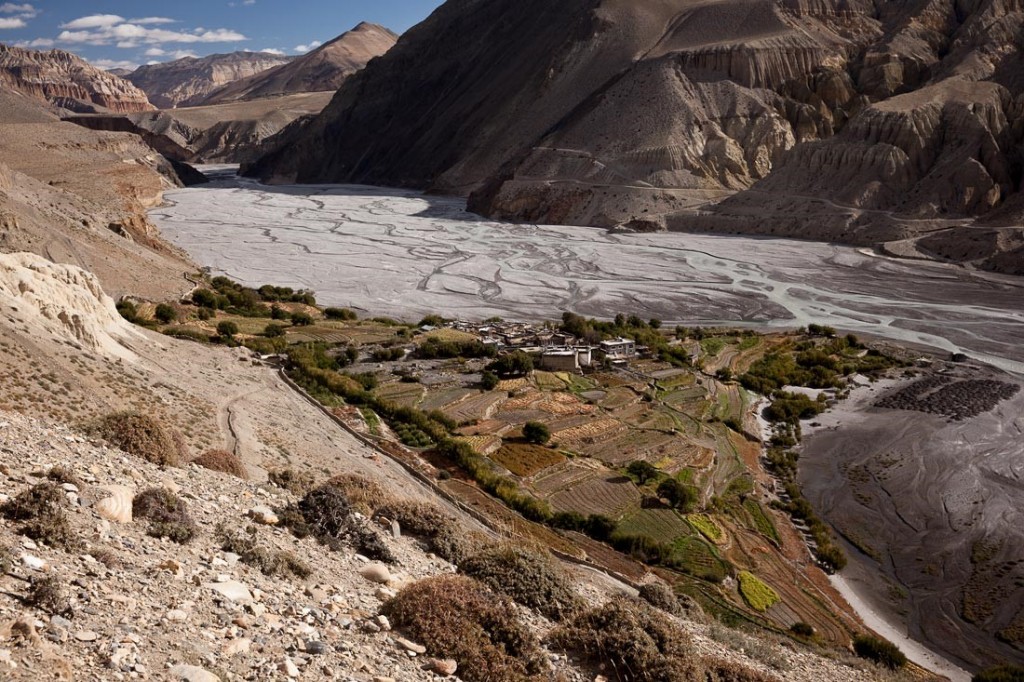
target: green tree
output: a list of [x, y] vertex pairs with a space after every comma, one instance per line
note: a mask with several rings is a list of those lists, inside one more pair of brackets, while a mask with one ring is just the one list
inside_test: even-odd
[[527, 441], [533, 443], [542, 445], [547, 443], [551, 438], [550, 430], [545, 424], [535, 421], [528, 421], [523, 428], [523, 434]]
[[532, 371], [534, 366], [532, 358], [527, 354], [521, 351], [515, 351], [515, 352], [502, 356], [487, 366], [487, 370], [495, 372], [500, 376], [508, 376], [525, 375]]
[[493, 372], [485, 370], [481, 376], [481, 386], [486, 390], [490, 391], [497, 387], [500, 378]]
[[656, 477], [659, 473], [656, 467], [644, 460], [636, 460], [627, 465], [627, 473], [638, 481], [642, 485], [648, 481]]
[[283, 337], [285, 334], [285, 328], [282, 324], [271, 323], [266, 325], [263, 333], [267, 338]]
[[311, 315], [304, 312], [299, 311], [291, 313], [290, 318], [293, 325], [298, 326], [309, 326], [313, 324], [313, 319]]
[[684, 512], [689, 512], [695, 509], [699, 500], [699, 496], [695, 488], [684, 484], [672, 478], [667, 478], [658, 485], [657, 492], [658, 496], [665, 499], [669, 505]]
[[233, 338], [239, 331], [239, 326], [234, 322], [229, 320], [225, 320], [218, 323], [217, 327], [217, 331], [220, 336], [227, 338]]
[[289, 319], [289, 315], [288, 311], [276, 304], [271, 306], [271, 318], [274, 320], [285, 320]]
[[156, 306], [154, 314], [155, 318], [162, 323], [167, 324], [177, 320], [177, 313], [174, 307], [166, 303], [161, 303]]

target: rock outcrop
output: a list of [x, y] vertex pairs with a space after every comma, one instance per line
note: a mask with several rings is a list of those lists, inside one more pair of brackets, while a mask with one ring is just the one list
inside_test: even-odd
[[59, 50], [40, 52], [0, 44], [0, 86], [19, 92], [60, 108], [76, 112], [110, 111], [119, 113], [148, 111], [154, 108], [142, 91], [123, 79], [94, 67], [75, 55]]
[[40, 256], [29, 253], [0, 254], [0, 302], [7, 314], [33, 333], [49, 335], [112, 358], [131, 359], [135, 356], [119, 341], [137, 336], [138, 332], [118, 313], [113, 300], [104, 293], [96, 276], [73, 265], [56, 264]]
[[363, 22], [351, 30], [308, 53], [282, 65], [246, 78], [239, 79], [210, 93], [201, 103], [206, 105], [273, 97], [291, 94], [337, 90], [346, 78], [363, 68], [372, 59], [386, 53], [397, 41], [398, 36], [382, 26]]
[[[470, 196], [470, 209], [496, 218], [616, 227], [637, 220], [674, 229], [764, 233], [871, 244], [915, 237], [1002, 211], [1022, 189], [1024, 59], [1020, 48], [1024, 17], [1014, 0], [975, 0], [953, 6], [939, 1], [875, 3], [828, 0], [726, 0], [715, 3], [595, 0], [465, 3], [452, 0], [403, 36], [392, 50], [343, 84], [330, 106], [312, 123], [281, 136], [278, 146], [249, 170], [266, 181], [359, 182], [415, 187]], [[991, 253], [971, 264], [1004, 269]], [[1020, 210], [1009, 219], [1020, 225]]]
[[198, 104], [213, 91], [229, 83], [287, 63], [292, 58], [275, 54], [240, 51], [226, 54], [215, 54], [200, 58], [187, 57], [169, 62], [142, 66], [124, 77], [145, 92], [153, 104], [160, 108], [171, 108]]

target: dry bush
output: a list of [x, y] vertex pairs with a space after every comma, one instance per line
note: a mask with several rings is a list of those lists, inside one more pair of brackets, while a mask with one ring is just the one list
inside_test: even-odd
[[463, 561], [459, 566], [462, 572], [483, 582], [496, 591], [503, 593], [522, 605], [532, 608], [553, 620], [561, 620], [580, 608], [583, 604], [566, 574], [548, 553], [505, 544], [486, 548]]
[[681, 610], [675, 594], [669, 586], [659, 582], [653, 582], [641, 586], [638, 592], [639, 597], [651, 605], [673, 615], [677, 616], [681, 615]]
[[71, 484], [81, 488], [83, 484], [79, 478], [74, 474], [73, 470], [68, 467], [58, 465], [51, 468], [47, 473], [47, 478], [50, 480], [60, 484]]
[[149, 488], [136, 495], [133, 501], [133, 515], [137, 518], [150, 520], [150, 525], [146, 533], [157, 538], [166, 537], [180, 544], [189, 543], [198, 533], [198, 528], [188, 511], [187, 504], [175, 494], [164, 488]]
[[328, 483], [319, 486], [309, 492], [296, 504], [290, 505], [279, 512], [280, 523], [290, 528], [297, 537], [313, 536], [333, 550], [339, 550], [345, 540], [353, 545], [358, 552], [374, 560], [396, 563], [397, 559], [388, 547], [379, 533], [362, 522], [356, 522], [350, 502], [342, 489]]
[[163, 466], [180, 466], [187, 460], [187, 450], [183, 438], [177, 431], [167, 428], [154, 418], [136, 412], [119, 412], [106, 415], [93, 424], [91, 431], [115, 447], [153, 463]]
[[327, 484], [341, 489], [354, 509], [367, 516], [372, 516], [378, 507], [387, 503], [390, 497], [383, 487], [371, 480], [356, 474], [349, 473], [334, 476], [328, 480]]
[[490, 542], [486, 536], [480, 533], [466, 530], [451, 516], [436, 505], [426, 502], [410, 500], [396, 500], [380, 506], [376, 512], [376, 518], [385, 518], [398, 521], [402, 532], [426, 539], [429, 549], [438, 556], [456, 565], [460, 565], [465, 559], [486, 547]]
[[70, 607], [66, 593], [59, 579], [52, 575], [32, 579], [29, 591], [24, 600], [27, 605], [38, 608], [50, 614], [61, 614], [67, 612]]
[[228, 531], [222, 524], [217, 530], [221, 543], [221, 550], [237, 554], [242, 562], [260, 570], [264, 575], [271, 576], [285, 575], [290, 574], [302, 579], [309, 577], [313, 572], [311, 568], [292, 553], [287, 551], [270, 550], [260, 545], [256, 536], [255, 528], [251, 527], [243, 531]]
[[59, 547], [69, 551], [79, 548], [81, 543], [71, 527], [64, 509], [66, 499], [63, 491], [52, 482], [47, 482], [37, 484], [15, 496], [0, 507], [0, 515], [10, 520], [23, 522], [18, 532], [32, 539], [41, 541], [53, 547]]
[[268, 472], [268, 478], [270, 482], [279, 487], [287, 490], [293, 494], [300, 497], [312, 490], [315, 485], [315, 477], [307, 472], [298, 472], [289, 468], [288, 469], [274, 470]]
[[532, 632], [520, 622], [515, 606], [506, 598], [492, 592], [483, 584], [466, 576], [444, 575], [421, 580], [401, 590], [397, 596], [384, 604], [382, 610], [395, 626], [405, 629], [411, 638], [425, 646], [431, 655], [457, 660], [460, 676], [467, 682], [522, 682], [539, 679], [545, 664], [538, 642]]
[[247, 473], [244, 465], [239, 456], [226, 450], [212, 449], [205, 452], [191, 461], [196, 464], [207, 469], [231, 475], [241, 479], [247, 479]]
[[555, 629], [550, 636], [550, 646], [570, 652], [597, 666], [604, 666], [605, 675], [622, 682], [705, 682], [704, 669], [692, 646], [689, 635], [678, 625], [642, 602], [619, 598], [598, 607], [577, 614]]
[[93, 547], [87, 553], [108, 569], [112, 569], [120, 567], [123, 563], [115, 551], [106, 547]]
[[14, 555], [10, 548], [0, 545], [0, 576], [9, 573], [12, 569], [14, 565]]

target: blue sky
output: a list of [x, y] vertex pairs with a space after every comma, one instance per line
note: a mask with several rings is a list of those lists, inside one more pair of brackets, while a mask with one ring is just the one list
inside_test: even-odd
[[299, 54], [333, 38], [363, 21], [378, 23], [400, 33], [425, 18], [443, 0], [178, 0], [174, 2], [115, 0], [108, 1], [48, 0], [25, 2], [18, 0], [0, 0], [0, 42], [41, 50], [59, 48], [74, 52], [103, 68], [129, 68], [141, 64], [239, 50], [268, 50], [290, 55]]

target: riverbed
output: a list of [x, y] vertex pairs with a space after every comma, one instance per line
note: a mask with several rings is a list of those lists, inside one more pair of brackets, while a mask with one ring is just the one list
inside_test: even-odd
[[165, 238], [186, 250], [199, 263], [248, 285], [273, 284], [313, 289], [321, 303], [351, 307], [368, 313], [413, 319], [432, 312], [463, 319], [551, 319], [566, 311], [609, 319], [619, 312], [659, 318], [667, 324], [728, 324], [767, 328], [789, 328], [814, 323], [969, 355], [1024, 375], [1024, 279], [971, 272], [949, 265], [888, 259], [865, 249], [794, 240], [670, 233], [626, 234], [592, 228], [509, 224], [488, 220], [465, 211], [465, 201], [399, 190], [359, 186], [262, 186], [246, 179], [228, 178], [207, 185], [166, 193], [167, 204], [150, 212]]

